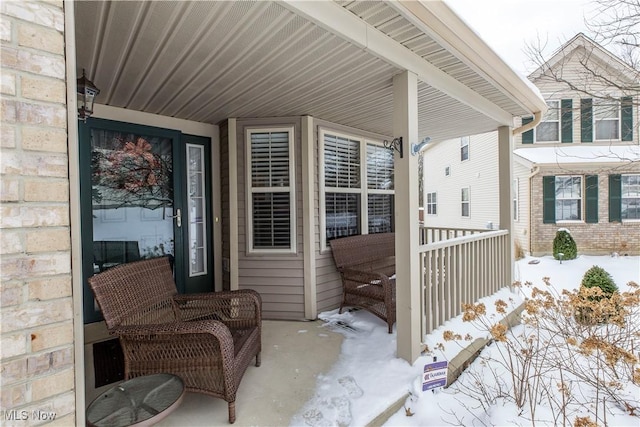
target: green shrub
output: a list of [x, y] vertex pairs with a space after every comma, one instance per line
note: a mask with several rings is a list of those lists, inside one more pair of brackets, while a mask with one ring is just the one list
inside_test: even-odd
[[557, 232], [553, 242], [553, 255], [556, 260], [560, 259], [558, 254], [561, 253], [563, 254], [562, 260], [571, 260], [577, 258], [577, 247], [575, 242], [568, 230], [564, 229], [557, 230]]
[[609, 297], [619, 290], [611, 276], [606, 270], [598, 266], [592, 266], [584, 275], [581, 284], [581, 286], [586, 288], [599, 287], [606, 296]]

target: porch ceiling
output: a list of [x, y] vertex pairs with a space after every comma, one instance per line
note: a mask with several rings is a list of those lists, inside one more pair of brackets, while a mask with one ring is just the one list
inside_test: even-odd
[[[84, 67], [88, 76], [101, 90], [97, 103], [201, 122], [216, 124], [229, 117], [269, 117], [307, 115], [385, 135], [392, 136], [393, 78], [401, 69], [334, 34], [278, 3], [263, 1], [127, 2], [77, 1], [75, 5], [77, 64], [79, 74]], [[386, 34], [402, 47], [416, 54], [510, 114], [519, 115], [530, 113], [507, 96], [504, 91], [406, 19], [394, 8], [383, 2], [337, 2], [340, 6], [372, 27]], [[422, 81], [419, 85], [420, 138], [430, 136], [434, 141], [492, 130], [503, 124]]]

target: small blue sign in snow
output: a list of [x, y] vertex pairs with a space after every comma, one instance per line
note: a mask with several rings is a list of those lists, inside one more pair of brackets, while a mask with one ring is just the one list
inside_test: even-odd
[[423, 385], [422, 390], [424, 391], [431, 390], [437, 388], [446, 386], [447, 381], [448, 361], [440, 361], [424, 365]]

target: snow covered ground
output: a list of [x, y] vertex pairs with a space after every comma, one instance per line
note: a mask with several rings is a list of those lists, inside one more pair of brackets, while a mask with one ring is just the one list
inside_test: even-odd
[[[318, 377], [315, 395], [291, 421], [291, 426], [361, 426], [366, 424], [397, 400], [410, 393], [404, 407], [387, 421], [388, 426], [436, 426], [456, 424], [473, 425], [532, 425], [526, 418], [521, 417], [516, 406], [504, 399], [499, 399], [484, 408], [453, 388], [422, 392], [422, 377], [424, 365], [431, 362], [434, 355], [440, 360], [451, 360], [468, 342], [447, 342], [443, 349], [418, 359], [413, 366], [395, 357], [396, 345], [396, 333], [388, 334], [384, 322], [362, 310], [338, 314], [336, 310], [320, 314], [327, 327], [345, 334], [341, 356], [330, 372]], [[612, 257], [580, 256], [576, 259], [560, 263], [551, 257], [527, 258], [516, 262], [515, 279], [523, 282], [530, 281], [535, 286], [544, 287], [543, 277], [549, 277], [554, 288], [559, 292], [578, 288], [584, 272], [596, 264], [609, 272], [621, 291], [630, 290], [626, 285], [630, 280], [640, 284], [640, 257]], [[464, 336], [468, 333], [477, 339], [484, 334], [460, 316], [451, 320], [425, 338], [425, 344], [435, 350], [438, 343], [444, 343], [442, 335], [446, 329]], [[488, 383], [497, 381], [492, 372], [501, 373], [500, 367], [483, 370], [484, 359], [495, 357], [498, 345], [486, 347], [482, 354], [457, 381], [474, 381], [473, 373]], [[631, 416], [614, 407], [607, 413], [607, 424], [619, 426], [639, 426], [640, 418]], [[490, 317], [493, 304], [498, 299], [509, 301], [514, 307], [524, 300], [522, 294], [514, 294], [506, 288], [483, 300]], [[554, 425], [553, 416], [542, 401], [536, 413], [536, 425]], [[629, 382], [621, 393], [627, 394], [640, 405], [640, 388]], [[579, 408], [569, 408], [573, 419], [581, 414]], [[530, 261], [540, 261], [531, 265]]]

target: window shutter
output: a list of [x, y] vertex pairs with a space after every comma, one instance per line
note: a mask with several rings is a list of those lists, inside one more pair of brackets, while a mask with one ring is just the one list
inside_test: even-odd
[[622, 138], [621, 136], [622, 141], [633, 141], [633, 110], [632, 97], [623, 97], [621, 101], [621, 122]]
[[569, 143], [573, 142], [573, 120], [572, 99], [562, 99], [561, 102], [561, 142], [565, 143]]
[[543, 223], [547, 224], [551, 224], [555, 223], [555, 176], [543, 176]]
[[587, 175], [585, 178], [585, 215], [586, 223], [598, 223], [598, 175]]
[[294, 205], [291, 194], [290, 169], [290, 144], [288, 131], [256, 131], [250, 133], [250, 152], [251, 158], [250, 169], [250, 195], [251, 199], [252, 243], [251, 249], [285, 249], [292, 248], [293, 241], [291, 212]]
[[256, 132], [251, 134], [251, 187], [289, 187], [289, 136], [288, 132]]
[[291, 203], [289, 193], [252, 193], [253, 219], [253, 248], [258, 249], [291, 248], [291, 219], [290, 215]]
[[621, 222], [621, 175], [616, 174], [614, 175], [609, 175], [609, 222]]
[[589, 98], [590, 99], [581, 99], [581, 142], [593, 142], [593, 100]]
[[366, 148], [367, 160], [367, 188], [379, 190], [394, 190], [394, 155], [392, 151], [380, 145], [367, 144]]
[[[532, 144], [533, 142], [533, 129], [527, 131], [522, 134], [522, 143], [525, 144]], [[522, 125], [524, 125], [533, 121], [533, 117], [526, 117], [522, 119]]]
[[368, 194], [368, 234], [393, 232], [394, 228], [393, 220], [394, 222], [394, 196], [386, 194]]
[[337, 136], [326, 134], [324, 140], [324, 158], [325, 186], [337, 188], [361, 188], [360, 178], [360, 143], [359, 141]]

